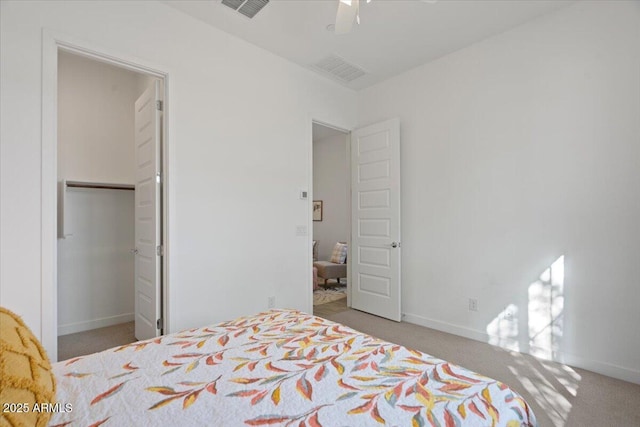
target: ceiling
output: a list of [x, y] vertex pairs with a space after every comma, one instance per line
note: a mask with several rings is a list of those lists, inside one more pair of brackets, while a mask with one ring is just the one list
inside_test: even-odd
[[163, 2], [211, 25], [309, 69], [316, 71], [312, 65], [329, 55], [336, 55], [351, 64], [364, 70], [366, 74], [348, 83], [335, 80], [349, 88], [359, 90], [415, 67], [536, 18], [574, 2], [555, 0], [440, 0], [436, 2], [416, 0], [373, 0], [369, 3], [361, 0], [360, 13], [361, 25], [355, 25], [350, 33], [337, 36], [326, 27], [335, 22], [338, 0], [271, 0], [252, 20], [222, 4], [220, 0], [172, 0]]

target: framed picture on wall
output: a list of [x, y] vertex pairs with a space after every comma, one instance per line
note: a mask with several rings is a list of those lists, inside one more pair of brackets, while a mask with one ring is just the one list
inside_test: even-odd
[[313, 221], [322, 221], [323, 215], [323, 202], [320, 200], [314, 200], [313, 203]]

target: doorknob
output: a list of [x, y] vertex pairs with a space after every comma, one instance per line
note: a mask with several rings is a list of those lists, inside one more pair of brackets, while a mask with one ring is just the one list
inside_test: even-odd
[[400, 247], [400, 243], [398, 242], [393, 242], [389, 245], [393, 248], [395, 248]]

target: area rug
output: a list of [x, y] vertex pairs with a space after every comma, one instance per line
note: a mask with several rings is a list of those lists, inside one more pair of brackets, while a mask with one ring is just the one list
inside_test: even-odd
[[338, 287], [334, 287], [325, 289], [322, 288], [314, 291], [313, 296], [313, 306], [320, 305], [346, 298], [346, 286], [342, 286]]

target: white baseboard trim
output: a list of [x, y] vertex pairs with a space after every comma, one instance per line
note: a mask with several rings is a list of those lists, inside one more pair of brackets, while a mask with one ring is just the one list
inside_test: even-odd
[[402, 319], [403, 321], [437, 330], [472, 339], [483, 342], [488, 342], [490, 338], [488, 334], [479, 331], [445, 322], [438, 321], [417, 315], [408, 313], [402, 313]]
[[110, 326], [122, 323], [130, 322], [134, 320], [134, 313], [126, 313], [124, 314], [96, 319], [92, 319], [80, 322], [71, 323], [58, 326], [58, 336], [66, 335], [79, 332]]
[[591, 360], [567, 353], [562, 353], [563, 361], [562, 363], [594, 372], [607, 376], [637, 384], [640, 384], [640, 371], [634, 370], [605, 362]]
[[[592, 360], [564, 352], [559, 352], [556, 362], [561, 363], [591, 371], [597, 373], [633, 383], [640, 384], [640, 371], [627, 368], [615, 365], [605, 362]], [[406, 322], [449, 333], [489, 344], [491, 336], [484, 332], [445, 322], [440, 321], [409, 313], [403, 313], [402, 320]], [[528, 352], [523, 352], [529, 354]]]

